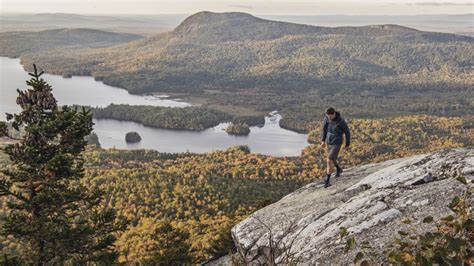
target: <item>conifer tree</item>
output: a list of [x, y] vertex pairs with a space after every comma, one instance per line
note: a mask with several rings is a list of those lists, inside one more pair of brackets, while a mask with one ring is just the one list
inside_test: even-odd
[[[0, 195], [2, 200], [7, 200], [8, 214], [2, 220], [2, 235], [13, 235], [16, 240], [22, 243], [26, 251], [20, 258], [26, 263], [38, 265], [72, 263], [83, 263], [87, 261], [111, 261], [115, 256], [111, 246], [115, 240], [113, 233], [116, 228], [114, 224], [115, 212], [104, 204], [102, 191], [89, 189], [79, 182], [84, 173], [82, 154], [86, 145], [84, 138], [92, 131], [92, 115], [84, 109], [82, 111], [66, 106], [59, 107], [52, 93], [52, 88], [41, 76], [44, 72], [38, 73], [35, 64], [34, 69], [31, 79], [26, 82], [31, 88], [24, 91], [17, 90], [19, 94], [16, 102], [22, 109], [19, 114], [7, 114], [7, 119], [17, 131], [21, 126], [23, 133], [20, 142], [3, 147], [3, 152], [9, 156], [12, 165], [0, 170]], [[0, 124], [1, 135], [6, 135], [7, 128]]]

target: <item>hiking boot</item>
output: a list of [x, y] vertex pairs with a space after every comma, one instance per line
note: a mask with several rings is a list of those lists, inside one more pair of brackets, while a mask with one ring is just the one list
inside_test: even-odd
[[340, 177], [340, 175], [343, 171], [344, 170], [340, 167], [338, 167], [337, 166], [336, 171], [335, 177]]
[[331, 186], [330, 181], [331, 174], [327, 174], [324, 187], [326, 188], [330, 186]]

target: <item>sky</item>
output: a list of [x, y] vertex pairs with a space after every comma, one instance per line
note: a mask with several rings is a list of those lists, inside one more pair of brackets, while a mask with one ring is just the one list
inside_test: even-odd
[[261, 15], [333, 15], [337, 14], [352, 15], [407, 15], [430, 14], [474, 14], [474, 0], [416, 0], [410, 1], [404, 0], [277, 0], [0, 0], [0, 13], [65, 13], [88, 14], [189, 14], [205, 10], [208, 11], [221, 12], [238, 11]]

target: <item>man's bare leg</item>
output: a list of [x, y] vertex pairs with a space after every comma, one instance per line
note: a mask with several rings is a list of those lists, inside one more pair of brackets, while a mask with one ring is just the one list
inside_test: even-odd
[[334, 171], [334, 164], [333, 160], [332, 160], [328, 158], [327, 159], [327, 169], [326, 173], [328, 174], [332, 174]]

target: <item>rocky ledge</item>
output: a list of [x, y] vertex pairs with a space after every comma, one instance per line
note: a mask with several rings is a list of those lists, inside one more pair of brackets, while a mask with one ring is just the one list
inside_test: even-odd
[[[474, 176], [474, 148], [459, 148], [439, 151], [431, 154], [419, 155], [355, 167], [345, 171], [340, 178], [333, 178], [333, 186], [325, 189], [320, 182], [311, 183], [288, 195], [277, 202], [257, 211], [248, 218], [232, 228], [231, 233], [238, 252], [245, 258], [247, 264], [255, 265], [267, 262], [274, 252], [274, 261], [281, 262], [289, 256], [298, 260], [298, 264], [324, 265], [337, 264], [351, 264], [355, 256], [355, 251], [344, 254], [345, 243], [338, 234], [341, 227], [347, 228], [349, 235], [354, 235], [358, 242], [369, 241], [375, 250], [384, 251], [397, 235], [397, 231], [406, 229], [407, 225], [401, 221], [406, 218], [410, 218], [419, 233], [429, 230], [434, 230], [434, 224], [421, 223], [424, 217], [431, 216], [436, 220], [453, 213], [448, 207], [450, 200], [467, 189], [472, 189]], [[467, 185], [456, 179], [461, 176], [466, 177]]]

